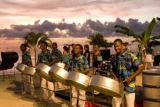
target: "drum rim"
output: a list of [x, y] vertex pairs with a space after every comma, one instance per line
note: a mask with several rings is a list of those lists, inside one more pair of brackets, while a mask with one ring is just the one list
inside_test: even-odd
[[148, 101], [153, 102], [160, 103], [160, 99], [154, 99], [148, 98], [144, 98], [144, 101]]

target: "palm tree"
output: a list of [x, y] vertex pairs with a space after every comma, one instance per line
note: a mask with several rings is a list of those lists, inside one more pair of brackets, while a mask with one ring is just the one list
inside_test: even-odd
[[26, 35], [25, 40], [25, 41], [30, 48], [33, 49], [35, 57], [35, 65], [37, 61], [37, 51], [39, 43], [43, 41], [49, 41], [50, 44], [52, 42], [48, 37], [46, 34], [42, 33], [37, 33], [37, 34], [33, 32], [30, 32]]
[[[156, 24], [156, 18], [153, 18], [152, 20], [147, 27], [147, 28], [142, 34], [138, 34], [133, 31], [133, 30], [127, 27], [121, 25], [117, 25], [115, 26], [116, 30], [117, 33], [121, 33], [127, 35], [127, 36], [131, 36], [135, 38], [132, 42], [138, 42], [139, 44], [139, 51], [142, 55], [141, 58], [144, 58], [146, 55], [146, 50], [147, 48], [152, 46], [159, 45], [160, 43], [158, 40], [160, 39], [160, 34], [156, 36], [153, 36], [152, 33], [153, 29]], [[145, 52], [144, 53], [144, 54], [141, 53]]]
[[106, 47], [104, 48], [108, 47], [111, 47], [112, 45], [112, 43], [108, 43], [107, 40], [105, 40], [103, 35], [97, 32], [96, 34], [90, 35], [88, 37], [89, 41], [90, 39], [89, 43], [92, 45], [98, 45], [100, 47]]

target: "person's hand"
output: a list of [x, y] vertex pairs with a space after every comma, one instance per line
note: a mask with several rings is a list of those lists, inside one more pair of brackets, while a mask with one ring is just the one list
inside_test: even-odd
[[130, 77], [129, 77], [125, 78], [126, 79], [122, 82], [124, 83], [128, 83], [127, 84], [131, 82], [132, 78]]

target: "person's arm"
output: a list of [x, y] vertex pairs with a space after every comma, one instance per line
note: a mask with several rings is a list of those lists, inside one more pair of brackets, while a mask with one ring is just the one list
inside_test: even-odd
[[143, 71], [145, 67], [139, 59], [138, 61], [138, 58], [133, 54], [131, 54], [132, 60], [134, 66], [138, 68], [137, 69], [130, 77], [124, 78], [126, 79], [122, 82], [124, 82], [128, 83], [132, 80]]
[[53, 59], [49, 64], [49, 66], [51, 66], [55, 64], [56, 62], [57, 64], [57, 61]]
[[110, 73], [115, 80], [118, 80], [117, 76], [115, 75], [113, 71], [110, 71]]
[[[117, 77], [113, 68], [113, 64], [116, 63], [114, 58], [116, 57], [112, 56], [110, 59], [110, 62], [108, 64], [108, 68], [110, 73], [113, 78], [113, 79], [118, 80], [118, 77]], [[117, 60], [116, 59], [116, 61], [117, 61]]]
[[[82, 61], [83, 60], [81, 63], [81, 65], [79, 69], [83, 74], [87, 75], [91, 74], [90, 73], [88, 62], [86, 58], [87, 57], [83, 57]], [[82, 64], [82, 62], [83, 62], [83, 63]]]
[[38, 58], [36, 62], [35, 66], [39, 64], [41, 59], [40, 58], [40, 54], [38, 54]]
[[62, 53], [59, 51], [58, 51], [52, 56], [52, 60], [49, 65], [50, 65], [50, 66], [54, 64], [62, 61], [63, 57], [62, 58]]

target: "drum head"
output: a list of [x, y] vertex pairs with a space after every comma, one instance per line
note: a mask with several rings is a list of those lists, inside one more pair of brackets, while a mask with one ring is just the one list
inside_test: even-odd
[[107, 95], [119, 97], [121, 97], [122, 91], [122, 85], [117, 81], [110, 78], [98, 75], [94, 75], [91, 79], [91, 81], [89, 85], [93, 91], [94, 90], [99, 91], [99, 92], [104, 94]]
[[51, 67], [45, 64], [41, 63], [39, 64], [38, 64], [36, 68], [39, 75], [49, 81], [52, 81], [52, 79], [49, 74], [49, 72], [51, 69]]
[[27, 66], [26, 68], [25, 66], [24, 74], [33, 75], [35, 74], [36, 70], [36, 68]]
[[62, 68], [65, 68], [65, 64], [61, 62], [57, 63], [55, 65]]
[[87, 89], [89, 85], [90, 79], [90, 77], [84, 74], [77, 72], [72, 71], [70, 72], [69, 73], [68, 80], [69, 84], [81, 89]]
[[20, 72], [24, 72], [26, 66], [27, 68], [27, 65], [21, 63], [17, 63], [19, 64], [16, 66], [16, 69], [20, 71]]
[[66, 82], [68, 75], [68, 71], [67, 71], [64, 69], [56, 65], [54, 65], [53, 67], [52, 65], [51, 72], [50, 70], [49, 75], [53, 78], [51, 79], [55, 79], [55, 80], [63, 83], [66, 84]]

